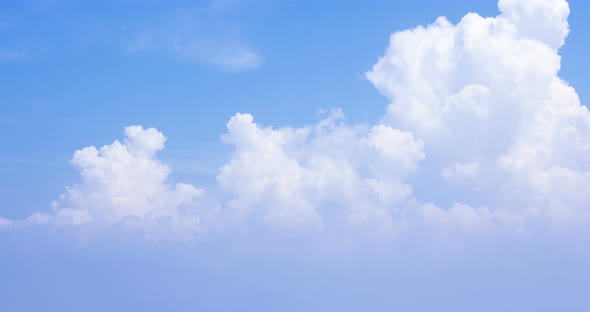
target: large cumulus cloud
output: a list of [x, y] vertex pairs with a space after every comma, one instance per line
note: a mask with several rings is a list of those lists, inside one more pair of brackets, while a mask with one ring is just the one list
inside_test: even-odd
[[[434, 24], [393, 34], [385, 54], [366, 76], [391, 102], [382, 121], [410, 132], [426, 142], [426, 177], [437, 179], [442, 169], [442, 177], [462, 175], [472, 180], [458, 189], [448, 189], [457, 201], [472, 197], [488, 198], [487, 204], [494, 209], [523, 214], [537, 214], [551, 222], [573, 221], [587, 219], [586, 196], [581, 190], [587, 184], [590, 140], [590, 116], [586, 107], [581, 105], [575, 90], [557, 76], [560, 66], [559, 50], [568, 34], [568, 4], [562, 0], [532, 0], [522, 1], [500, 0], [499, 5], [501, 14], [494, 18], [485, 18], [473, 13], [467, 14], [457, 25], [453, 25], [444, 18], [439, 18]], [[466, 191], [476, 192], [475, 196], [464, 196]], [[478, 186], [470, 190], [465, 187]]]

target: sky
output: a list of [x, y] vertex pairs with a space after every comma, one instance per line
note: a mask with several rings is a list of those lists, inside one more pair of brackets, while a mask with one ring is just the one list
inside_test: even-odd
[[590, 114], [585, 105], [590, 94], [588, 78], [589, 3], [579, 0], [338, 1], [224, 0], [202, 1], [98, 1], [37, 0], [0, 2], [0, 153], [0, 310], [13, 311], [254, 311], [420, 311], [443, 310], [466, 311], [588, 311], [590, 304], [585, 292], [590, 275], [588, 246], [590, 162]]

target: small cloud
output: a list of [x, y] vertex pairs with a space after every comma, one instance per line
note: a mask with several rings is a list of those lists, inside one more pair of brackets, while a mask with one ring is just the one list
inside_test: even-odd
[[[124, 50], [126, 54], [144, 53], [149, 52], [161, 53], [178, 60], [188, 63], [210, 65], [232, 71], [243, 71], [255, 69], [262, 63], [259, 54], [246, 42], [235, 28], [228, 28], [215, 22], [215, 14], [204, 14], [188, 10], [174, 14], [172, 19], [163, 24], [151, 26], [137, 32], [126, 44]], [[208, 23], [201, 22], [209, 19], [214, 19]]]
[[261, 64], [261, 60], [257, 53], [249, 47], [233, 39], [216, 39], [210, 40], [198, 38], [192, 40], [190, 39], [185, 40], [177, 37], [172, 42], [169, 51], [179, 58], [191, 62], [209, 64], [218, 66], [228, 70], [237, 71], [243, 71], [257, 68]]

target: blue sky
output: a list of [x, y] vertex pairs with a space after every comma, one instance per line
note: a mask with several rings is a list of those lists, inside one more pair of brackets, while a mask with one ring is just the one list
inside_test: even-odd
[[[21, 218], [48, 205], [76, 176], [68, 163], [73, 151], [85, 146], [107, 144], [119, 136], [123, 127], [132, 124], [158, 127], [170, 136], [164, 158], [195, 160], [194, 168], [179, 168], [176, 173], [191, 181], [211, 183], [219, 166], [227, 159], [219, 140], [228, 118], [236, 112], [250, 112], [263, 123], [301, 125], [316, 122], [318, 110], [341, 107], [354, 122], [372, 122], [381, 116], [387, 102], [363, 76], [384, 50], [389, 33], [433, 22], [439, 16], [446, 16], [455, 23], [467, 12], [475, 11], [487, 17], [498, 13], [495, 1], [456, 1], [452, 3], [421, 1], [411, 5], [396, 1], [376, 1], [365, 3], [300, 2], [296, 5], [270, 1], [229, 1], [227, 6], [214, 11], [210, 2], [165, 2], [151, 1], [143, 5], [130, 1], [122, 5], [107, 1], [91, 5], [82, 5], [66, 1], [19, 1], [2, 3], [2, 49], [22, 54], [20, 58], [2, 63], [1, 87], [2, 101], [1, 132], [18, 134], [6, 136], [1, 152], [3, 173], [0, 182], [5, 215]], [[262, 63], [253, 70], [236, 72], [205, 63], [192, 63], [158, 51], [130, 54], [124, 52], [145, 29], [173, 29], [174, 20], [185, 11], [194, 12], [194, 28], [205, 27], [214, 41], [217, 32], [233, 32], [259, 54]], [[583, 99], [589, 87], [583, 76], [589, 66], [585, 59], [588, 43], [586, 2], [570, 0], [572, 33], [562, 51], [563, 59], [561, 75], [574, 86]]]
[[[587, 244], [588, 196], [583, 192], [589, 180], [590, 120], [584, 106], [590, 96], [588, 51], [590, 39], [588, 2], [555, 0], [502, 0], [502, 14], [496, 1], [273, 1], [269, 0], [159, 1], [103, 1], [92, 3], [61, 0], [0, 2], [0, 133], [4, 133], [0, 153], [0, 311], [237, 310], [435, 310], [588, 310], [590, 303], [583, 297], [584, 281], [589, 278]], [[496, 24], [465, 16], [469, 12], [495, 18]], [[73, 154], [88, 146], [106, 146], [105, 151]], [[431, 27], [391, 37], [394, 33], [419, 26]]]

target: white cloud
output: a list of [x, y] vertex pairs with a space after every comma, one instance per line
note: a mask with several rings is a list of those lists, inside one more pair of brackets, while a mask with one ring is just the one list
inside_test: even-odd
[[[383, 122], [411, 132], [425, 142], [426, 159], [422, 167], [434, 176], [441, 166], [444, 177], [477, 175], [483, 185], [482, 190], [495, 208], [514, 212], [535, 209], [547, 215], [547, 220], [561, 220], [588, 219], [587, 196], [580, 190], [587, 184], [590, 140], [590, 116], [586, 107], [581, 105], [575, 90], [557, 76], [560, 65], [559, 49], [568, 33], [568, 4], [562, 0], [538, 0], [522, 1], [502, 0], [498, 3], [502, 14], [494, 18], [484, 18], [474, 13], [467, 14], [457, 25], [453, 25], [444, 18], [439, 18], [434, 24], [393, 34], [386, 53], [366, 76], [391, 101]], [[457, 202], [462, 200], [461, 191], [450, 194]], [[413, 187], [419, 187], [421, 181], [417, 181]], [[477, 158], [478, 164], [471, 162]]]
[[538, 0], [499, 0], [498, 7], [502, 13], [501, 18], [505, 18], [509, 20], [511, 24], [515, 25], [518, 33], [523, 38], [529, 38], [538, 40], [554, 48], [558, 48], [562, 46], [566, 37], [569, 32], [569, 27], [567, 19], [570, 12], [568, 4], [565, 0], [556, 1]]
[[392, 220], [387, 210], [395, 211], [396, 207], [411, 195], [411, 187], [400, 181], [417, 168], [417, 164], [424, 156], [421, 142], [415, 141], [412, 135], [383, 125], [378, 125], [372, 128], [347, 126], [343, 121], [341, 111], [336, 111], [316, 125], [302, 128], [264, 128], [253, 122], [253, 116], [246, 114], [236, 114], [228, 123], [228, 133], [223, 140], [235, 147], [234, 157], [219, 171], [218, 182], [222, 189], [234, 195], [229, 207], [258, 217], [266, 223], [282, 226], [302, 226], [323, 227], [335, 222], [356, 225], [372, 219], [389, 227]]
[[[587, 195], [577, 194], [587, 184], [590, 138], [590, 119], [586, 108], [581, 106], [574, 90], [557, 76], [560, 65], [559, 49], [568, 32], [567, 16], [570, 10], [564, 0], [540, 0], [536, 1], [500, 1], [501, 14], [494, 18], [484, 18], [474, 13], [468, 14], [455, 26], [442, 17], [427, 27], [394, 33], [385, 54], [366, 76], [391, 102], [381, 124], [371, 127], [356, 127], [337, 122], [339, 116], [331, 117], [314, 127], [271, 129], [254, 124], [251, 115], [237, 115], [230, 121], [227, 142], [235, 146], [237, 152], [218, 177], [221, 187], [236, 196], [229, 202], [232, 207], [255, 211], [266, 220], [325, 224], [327, 219], [403, 222], [407, 224], [444, 224], [474, 232], [479, 228], [497, 229], [541, 219], [551, 223], [585, 220]], [[447, 209], [442, 205], [421, 203], [420, 198], [411, 198], [412, 188], [426, 188], [431, 192], [443, 192], [456, 203]], [[472, 180], [449, 189], [444, 180]], [[486, 201], [481, 208], [468, 204], [474, 197]], [[432, 189], [431, 180], [438, 181], [441, 189]], [[376, 212], [384, 213], [375, 218], [363, 218]], [[417, 170], [421, 172], [416, 178], [411, 175]]]
[[81, 224], [93, 222], [111, 224], [136, 220], [145, 223], [172, 223], [196, 229], [199, 222], [198, 216], [185, 213], [183, 209], [190, 209], [196, 199], [203, 191], [190, 185], [181, 183], [172, 186], [169, 182], [169, 168], [155, 157], [156, 153], [164, 148], [166, 137], [154, 128], [145, 129], [140, 126], [125, 127], [125, 139], [123, 143], [116, 141], [99, 149], [92, 146], [76, 151], [71, 162], [80, 172], [81, 181], [77, 184], [68, 187], [58, 200], [52, 203], [53, 215], [34, 214], [27, 221], [34, 223]]

